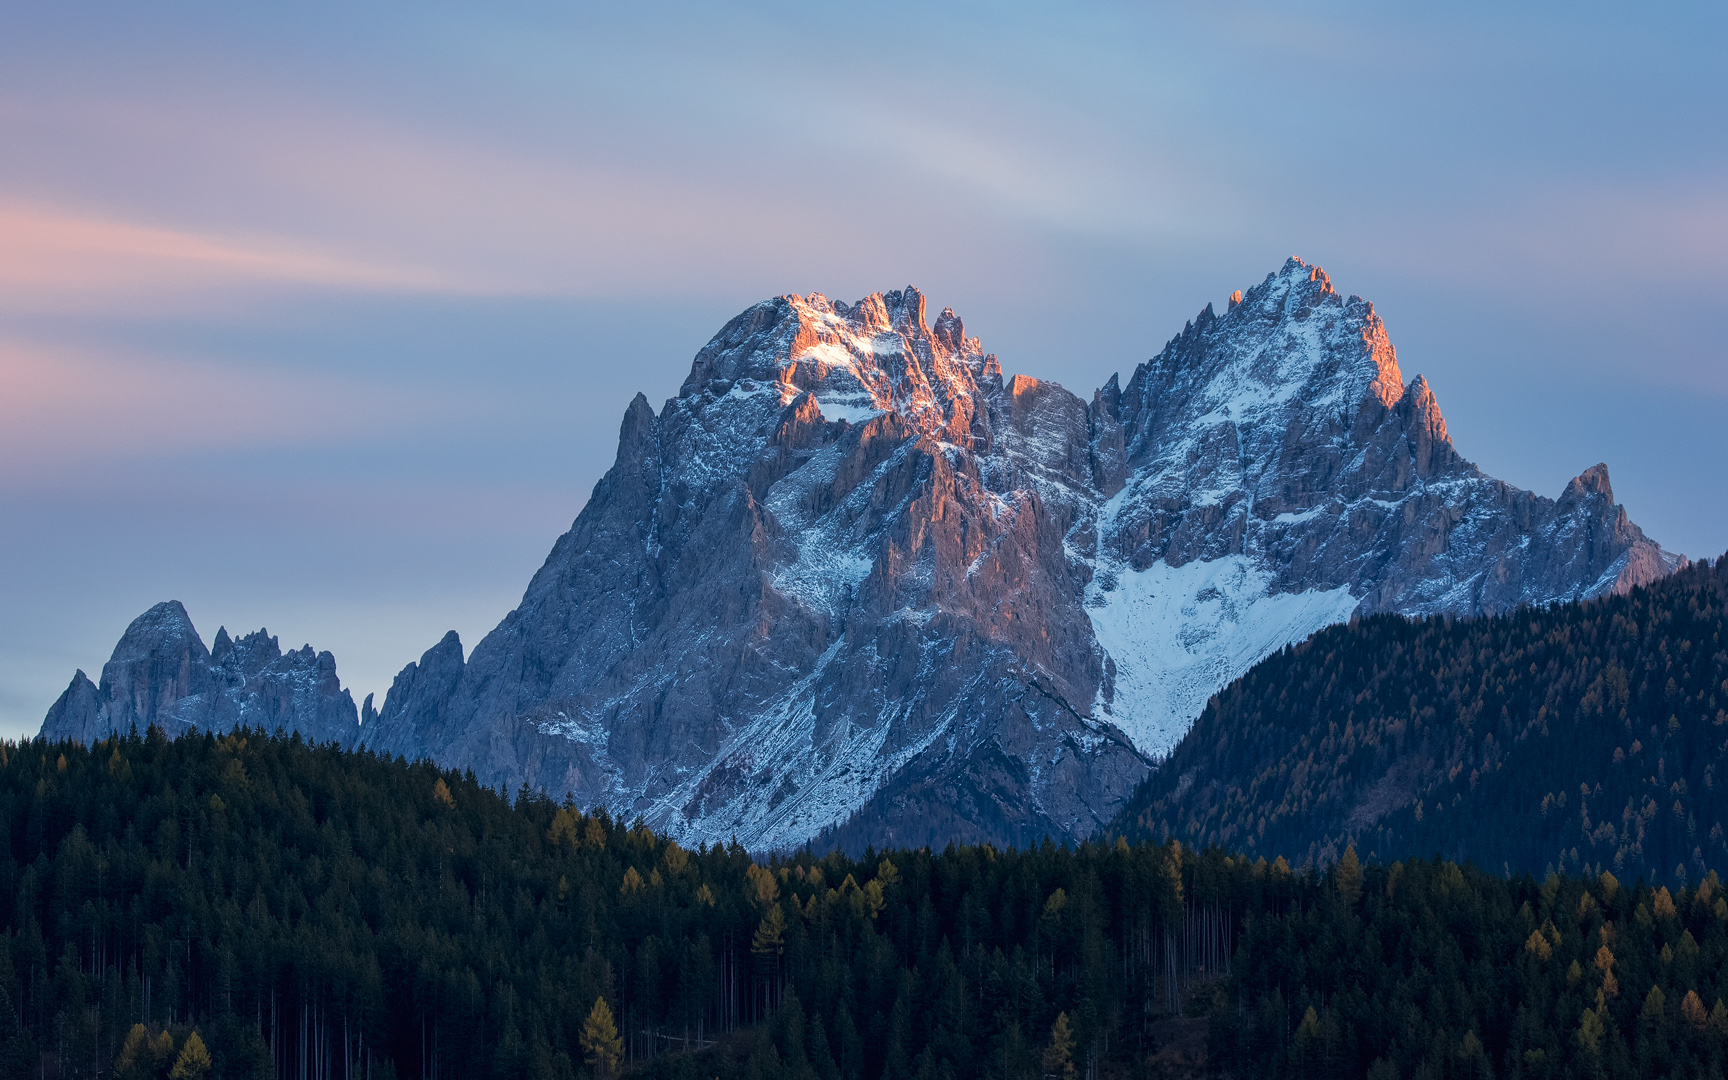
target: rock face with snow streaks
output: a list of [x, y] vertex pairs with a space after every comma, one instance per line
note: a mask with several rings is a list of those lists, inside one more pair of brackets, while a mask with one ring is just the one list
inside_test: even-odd
[[1647, 539], [1613, 501], [1605, 466], [1597, 465], [1572, 482], [1557, 502], [1487, 477], [1454, 450], [1434, 396], [1421, 376], [1405, 385], [1383, 325], [1367, 300], [1340, 297], [1321, 269], [1292, 260], [1217, 316], [1209, 306], [1120, 390], [1114, 381], [1098, 393], [1093, 407], [1103, 500], [1092, 547], [1097, 571], [1086, 601], [1101, 643], [1114, 660], [1097, 704], [1151, 753], [1168, 753], [1217, 690], [1270, 652], [1354, 613], [1479, 614], [1624, 590], [1673, 571], [1681, 562]]
[[910, 287], [848, 305], [819, 296], [774, 298], [739, 315], [699, 353], [680, 392], [658, 414], [639, 396], [625, 413], [617, 461], [513, 611], [464, 663], [453, 635], [402, 674], [366, 739], [373, 747], [465, 764], [494, 781], [568, 793], [683, 836], [773, 847], [818, 837], [851, 845], [1090, 835], [1197, 716], [1209, 695], [1264, 656], [1358, 610], [1473, 613], [1627, 587], [1675, 565], [1624, 518], [1598, 469], [1584, 474], [1558, 503], [1497, 483], [1457, 456], [1425, 382], [1404, 383], [1382, 325], [1366, 301], [1338, 296], [1322, 272], [1293, 259], [1219, 316], [1208, 309], [1122, 387], [1114, 379], [1088, 404], [1055, 384], [1002, 372], [949, 310], [928, 324], [923, 296]]
[[332, 654], [307, 647], [285, 653], [264, 629], [234, 640], [220, 627], [212, 648], [207, 650], [179, 601], [159, 603], [133, 621], [117, 645], [96, 686], [81, 669], [46, 716], [41, 734], [52, 739], [67, 738], [90, 743], [114, 733], [143, 732], [153, 724], [172, 737], [188, 730], [226, 731], [240, 726], [297, 731], [309, 739], [352, 747], [359, 733], [358, 716], [351, 695], [339, 685]]
[[[817, 295], [776, 297], [740, 314], [697, 354], [686, 382], [658, 413], [639, 394], [624, 414], [616, 461], [507, 617], [466, 656], [454, 632], [400, 673], [378, 714], [366, 706], [356, 745], [473, 769], [487, 783], [567, 794], [691, 841], [737, 839], [754, 849], [817, 843], [904, 844], [1087, 837], [1109, 822], [1150, 766], [1185, 733], [1212, 694], [1271, 652], [1358, 612], [1475, 614], [1626, 589], [1680, 564], [1629, 523], [1597, 465], [1552, 501], [1490, 479], [1456, 453], [1425, 381], [1404, 382], [1382, 324], [1367, 301], [1337, 294], [1322, 271], [1293, 259], [1218, 315], [1209, 307], [1123, 385], [1114, 377], [1087, 402], [1051, 382], [1004, 374], [950, 310], [931, 321], [915, 288], [872, 295], [852, 306]], [[75, 734], [146, 716], [230, 716], [205, 704], [213, 666], [164, 615], [144, 667], [106, 668], [100, 690], [76, 678], [44, 727]]]
[[897, 793], [903, 805], [880, 814], [877, 838], [919, 842], [953, 835], [1027, 840], [1095, 830], [1147, 767], [1117, 728], [1089, 715], [1103, 667], [1082, 606], [1087, 566], [1068, 557], [1063, 539], [1090, 504], [1086, 408], [1059, 388], [1020, 378], [1004, 388], [999, 368], [949, 311], [929, 325], [922, 296], [909, 288], [846, 305], [819, 296], [772, 299], [738, 316], [699, 354], [681, 391], [657, 416], [640, 396], [625, 413], [617, 461], [513, 611], [461, 667], [452, 638], [398, 678], [367, 744], [472, 764], [481, 775], [567, 792], [688, 837], [737, 838], [755, 847], [795, 844], [840, 825], [902, 775], [940, 775], [940, 789]]

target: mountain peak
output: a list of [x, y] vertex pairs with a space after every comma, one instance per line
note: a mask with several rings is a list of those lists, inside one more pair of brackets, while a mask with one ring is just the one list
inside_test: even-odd
[[1341, 297], [1322, 270], [1293, 257], [1246, 293], [1233, 294], [1227, 310], [1219, 316], [1209, 304], [1155, 357], [1135, 370], [1121, 396], [1128, 458], [1137, 462], [1166, 461], [1172, 469], [1187, 453], [1194, 418], [1232, 425], [1238, 437], [1265, 444], [1254, 449], [1244, 444], [1238, 457], [1265, 462], [1287, 432], [1317, 430], [1338, 421], [1353, 427], [1358, 413], [1368, 422], [1397, 403], [1405, 391], [1394, 348], [1371, 304], [1359, 297]]
[[1615, 501], [1609, 477], [1608, 469], [1605, 463], [1596, 463], [1569, 482], [1561, 497], [1562, 503], [1576, 503], [1591, 495], [1599, 496], [1611, 505]]
[[176, 599], [154, 605], [130, 623], [111, 656], [111, 662], [140, 660], [149, 657], [182, 656], [193, 659], [201, 659], [209, 655], [184, 606]]

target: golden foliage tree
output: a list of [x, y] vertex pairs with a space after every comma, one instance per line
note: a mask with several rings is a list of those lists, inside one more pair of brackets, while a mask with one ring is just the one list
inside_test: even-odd
[[1359, 858], [1353, 845], [1349, 845], [1337, 865], [1336, 876], [1337, 888], [1342, 899], [1347, 903], [1353, 905], [1359, 900], [1361, 894], [1363, 873]]
[[1050, 1033], [1050, 1041], [1042, 1057], [1042, 1071], [1046, 1080], [1076, 1080], [1077, 1071], [1072, 1059], [1075, 1042], [1069, 1020], [1065, 1012], [1060, 1012], [1053, 1024]]
[[199, 1033], [195, 1029], [187, 1037], [180, 1054], [169, 1074], [170, 1080], [201, 1080], [209, 1074], [213, 1066], [212, 1058]]
[[584, 1022], [579, 1039], [582, 1050], [600, 1077], [610, 1076], [622, 1058], [622, 1044], [615, 1024], [613, 1015], [605, 999], [603, 995], [597, 998], [594, 1006]]
[[144, 1024], [136, 1023], [130, 1030], [115, 1061], [113, 1074], [121, 1080], [140, 1080], [161, 1076], [174, 1058], [173, 1038], [165, 1029], [153, 1038]]

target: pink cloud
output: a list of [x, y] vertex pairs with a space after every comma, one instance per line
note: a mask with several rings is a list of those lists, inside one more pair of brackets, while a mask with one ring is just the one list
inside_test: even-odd
[[411, 423], [456, 410], [459, 404], [411, 394], [335, 375], [301, 372], [292, 375], [219, 364], [66, 348], [0, 338], [0, 483], [30, 485], [53, 484], [116, 460], [260, 447], [324, 445], [362, 431], [377, 435], [381, 424]]
[[437, 272], [410, 265], [359, 259], [280, 238], [223, 236], [99, 217], [55, 207], [0, 198], [0, 294], [6, 307], [53, 310], [100, 301], [150, 300], [173, 294], [267, 283], [376, 291], [443, 292], [463, 287]]

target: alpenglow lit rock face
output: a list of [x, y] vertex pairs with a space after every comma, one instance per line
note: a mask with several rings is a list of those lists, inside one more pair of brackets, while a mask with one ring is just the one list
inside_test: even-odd
[[[513, 610], [467, 657], [453, 632], [400, 674], [376, 718], [367, 709], [358, 745], [472, 768], [487, 782], [567, 794], [693, 841], [737, 839], [755, 849], [817, 843], [1027, 842], [1090, 835], [1108, 822], [1146, 770], [1184, 734], [1211, 694], [1274, 650], [1360, 611], [1473, 614], [1624, 589], [1679, 565], [1626, 519], [1598, 465], [1552, 501], [1487, 478], [1454, 451], [1432, 395], [1420, 377], [1406, 386], [1372, 305], [1336, 294], [1323, 273], [1294, 259], [1217, 316], [1210, 307], [1122, 386], [1113, 378], [1088, 404], [1057, 385], [1002, 372], [949, 310], [929, 323], [923, 296], [911, 288], [845, 304], [817, 295], [771, 299], [740, 314], [700, 351], [680, 392], [657, 413], [640, 395], [624, 414], [617, 460]], [[75, 683], [56, 710], [82, 716], [95, 698]]]
[[114, 733], [145, 732], [152, 724], [172, 737], [189, 730], [228, 731], [238, 726], [296, 731], [310, 739], [352, 747], [360, 730], [355, 703], [338, 682], [333, 654], [306, 648], [282, 653], [276, 639], [263, 629], [235, 640], [220, 627], [212, 648], [207, 650], [180, 602], [172, 601], [153, 606], [127, 628], [95, 686], [81, 669], [45, 717], [42, 735], [91, 743]]

